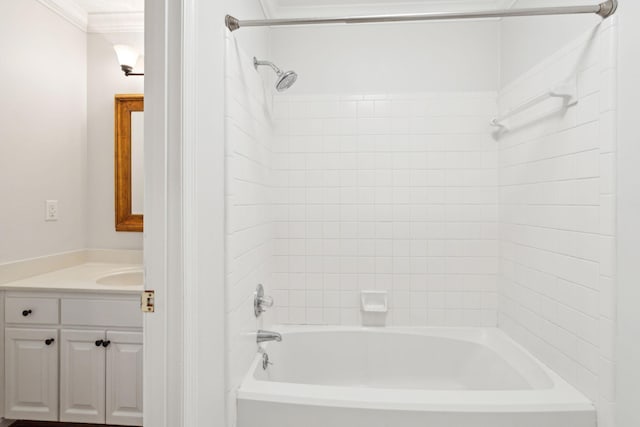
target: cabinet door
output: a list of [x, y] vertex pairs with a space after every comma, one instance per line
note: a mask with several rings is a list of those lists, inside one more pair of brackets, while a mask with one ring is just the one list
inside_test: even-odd
[[107, 404], [106, 423], [116, 425], [129, 425], [142, 426], [142, 364], [143, 358], [142, 347], [142, 333], [136, 332], [117, 332], [107, 331], [107, 338], [107, 367], [106, 371], [107, 391], [106, 406]]
[[103, 345], [105, 334], [105, 330], [61, 330], [60, 392], [60, 421], [65, 422], [92, 423], [105, 423], [105, 358], [106, 351]]
[[27, 329], [5, 328], [5, 417], [9, 419], [16, 419], [50, 421], [58, 421], [58, 352], [57, 331], [50, 329]]

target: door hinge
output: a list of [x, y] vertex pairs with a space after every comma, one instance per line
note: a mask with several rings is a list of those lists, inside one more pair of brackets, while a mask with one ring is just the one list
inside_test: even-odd
[[154, 301], [155, 295], [155, 290], [147, 290], [142, 292], [141, 297], [141, 311], [147, 313], [155, 311], [155, 305]]

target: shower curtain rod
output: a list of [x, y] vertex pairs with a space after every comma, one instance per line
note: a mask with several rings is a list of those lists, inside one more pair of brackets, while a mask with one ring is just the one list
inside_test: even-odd
[[317, 18], [273, 19], [251, 20], [240, 20], [230, 15], [225, 16], [225, 23], [230, 32], [245, 27], [284, 26], [326, 24], [333, 24], [340, 23], [349, 24], [420, 21], [451, 20], [511, 17], [557, 15], [582, 14], [597, 14], [604, 19], [614, 14], [618, 6], [618, 0], [608, 0], [597, 5], [575, 6], [566, 6], [538, 8], [492, 10], [470, 12], [436, 13], [393, 15], [358, 16], [347, 17]]

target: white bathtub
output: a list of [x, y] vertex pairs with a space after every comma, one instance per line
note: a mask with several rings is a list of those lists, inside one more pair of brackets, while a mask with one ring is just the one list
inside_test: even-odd
[[283, 334], [283, 341], [269, 343], [265, 348], [273, 364], [265, 371], [262, 367], [262, 357], [258, 354], [238, 392], [238, 427], [596, 427], [595, 407], [588, 399], [535, 359], [498, 329], [470, 328], [385, 328], [379, 329], [305, 326], [295, 327], [271, 327]]

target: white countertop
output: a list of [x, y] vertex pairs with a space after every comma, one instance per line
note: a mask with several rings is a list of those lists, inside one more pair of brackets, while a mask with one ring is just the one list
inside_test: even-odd
[[65, 291], [88, 292], [111, 293], [140, 293], [144, 287], [143, 285], [104, 285], [96, 283], [97, 279], [114, 273], [134, 271], [142, 271], [142, 265], [136, 264], [128, 264], [106, 263], [92, 262], [54, 271], [49, 273], [38, 275], [0, 285], [0, 290], [13, 291]]

